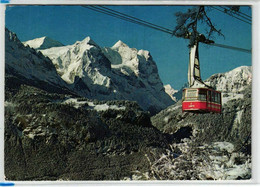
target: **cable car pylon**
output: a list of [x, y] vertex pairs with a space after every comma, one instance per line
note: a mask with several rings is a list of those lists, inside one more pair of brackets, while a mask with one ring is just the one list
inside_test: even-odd
[[[198, 48], [199, 46], [199, 42], [210, 44], [214, 44], [214, 41], [206, 39], [204, 35], [198, 34], [196, 29], [197, 25], [195, 25], [193, 29], [193, 33], [187, 34], [185, 38], [189, 38], [192, 44], [190, 47], [189, 59], [188, 74], [188, 78], [189, 88], [184, 88], [182, 96], [182, 112], [205, 113], [221, 113], [222, 106], [221, 105], [222, 101], [221, 96], [221, 92], [215, 90], [211, 87], [205, 84], [201, 78], [200, 67], [199, 56], [199, 52]], [[198, 13], [199, 15], [199, 10]]]
[[221, 113], [221, 109], [222, 109], [221, 105], [222, 101], [221, 96], [221, 92], [215, 90], [211, 87], [207, 85], [202, 81], [201, 77], [200, 68], [199, 57], [198, 46], [199, 42], [195, 41], [194, 45], [190, 47], [189, 61], [188, 74], [188, 78], [189, 88], [184, 88], [183, 90], [182, 107], [182, 111], [184, 112], [203, 113], [207, 113], [211, 112], [216, 113]]

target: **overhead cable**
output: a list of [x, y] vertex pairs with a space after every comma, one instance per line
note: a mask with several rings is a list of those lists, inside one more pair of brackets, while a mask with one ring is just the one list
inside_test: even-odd
[[167, 31], [172, 32], [172, 30], [170, 29], [164, 28], [166, 27], [159, 26], [157, 25], [143, 20], [129, 15], [116, 11], [103, 6], [99, 6], [101, 7], [108, 10], [119, 14], [125, 16], [136, 20], [156, 27], [166, 30], [169, 30]]
[[127, 21], [144, 26], [161, 31], [172, 35], [172, 31], [169, 29], [144, 21], [137, 18], [132, 17], [117, 13], [114, 12], [103, 8], [104, 7], [98, 6], [91, 6], [87, 5], [82, 7], [86, 8], [109, 15], [113, 17], [114, 17]]
[[231, 14], [226, 12], [226, 11], [220, 9], [215, 6], [210, 6], [214, 9], [217, 10], [226, 14], [239, 20], [246, 23], [251, 25], [251, 22], [249, 22], [240, 18], [235, 16]]
[[[133, 23], [147, 27], [172, 35], [173, 33], [174, 32], [170, 29], [154, 24], [143, 20], [117, 11], [111, 9], [103, 6], [95, 5], [97, 6], [91, 5], [82, 5], [82, 7], [87, 8], [94, 11], [98, 12], [114, 17], [127, 21]], [[213, 43], [203, 43], [205, 44], [220, 47], [235, 50], [243, 52], [251, 53], [251, 50], [247, 49], [240, 48], [226, 45]]]
[[[236, 10], [236, 12], [245, 16], [251, 19], [253, 17], [249, 15], [242, 12], [238, 10], [237, 12]], [[231, 6], [224, 6], [230, 9], [231, 11], [233, 10], [229, 7]]]
[[211, 44], [207, 44], [210, 45], [215, 46], [223, 48], [235, 50], [248, 53], [251, 53], [251, 50], [237, 47], [230, 46], [222, 44], [213, 43], [209, 43]]
[[240, 18], [248, 21], [251, 22], [251, 18], [249, 18], [240, 14], [235, 11], [232, 11], [230, 8], [229, 10], [226, 8], [222, 6], [218, 6], [226, 12], [229, 11], [230, 14], [234, 14], [240, 17]]

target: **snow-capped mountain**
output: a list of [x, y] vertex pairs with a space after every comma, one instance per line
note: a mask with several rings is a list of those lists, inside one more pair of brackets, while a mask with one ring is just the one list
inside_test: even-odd
[[242, 67], [238, 67], [228, 72], [224, 73], [220, 73], [212, 75], [210, 78], [205, 81], [205, 82], [211, 86], [212, 86], [217, 90], [223, 92], [239, 92], [243, 90], [244, 90], [247, 85], [251, 84], [252, 80], [252, 67], [250, 66], [240, 66]]
[[53, 47], [65, 46], [63, 44], [50, 38], [46, 36], [43, 37], [39, 38], [38, 38], [24, 42], [23, 43], [26, 47], [27, 45], [30, 46], [31, 48], [38, 49], [45, 49]]
[[128, 100], [137, 101], [144, 110], [148, 110], [155, 113], [174, 103], [174, 102], [166, 92], [160, 79], [157, 67], [150, 54], [148, 51], [131, 48], [121, 41], [118, 41], [112, 48], [100, 48], [90, 37], [86, 37], [83, 41], [78, 41], [72, 45], [58, 47], [54, 47], [47, 49], [39, 50], [44, 55], [50, 58], [55, 66], [58, 73], [64, 81], [65, 81], [72, 86], [74, 92], [76, 92], [82, 96], [94, 99], [109, 100], [117, 99], [118, 100]]
[[228, 72], [215, 74], [213, 75], [204, 82], [222, 93], [222, 103], [224, 104], [230, 100], [235, 99], [240, 99], [244, 97], [244, 94], [242, 93], [247, 87], [251, 85], [252, 81], [252, 67], [250, 66], [242, 66], [234, 69]]
[[15, 34], [7, 29], [5, 31], [5, 67], [6, 73], [25, 78], [34, 82], [39, 81], [43, 82], [60, 87], [66, 87], [67, 85], [60, 77], [57, 73], [55, 68], [51, 61], [40, 53], [29, 47], [25, 47], [20, 41]]
[[171, 86], [170, 84], [166, 84], [168, 85], [164, 85], [165, 91], [172, 99], [173, 100], [176, 102], [177, 102], [177, 98], [174, 96], [178, 91], [179, 90], [174, 90]]

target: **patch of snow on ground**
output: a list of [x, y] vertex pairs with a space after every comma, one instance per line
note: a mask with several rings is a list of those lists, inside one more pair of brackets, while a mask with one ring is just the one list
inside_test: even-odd
[[104, 111], [109, 109], [116, 110], [124, 110], [127, 108], [123, 106], [121, 107], [119, 107], [115, 105], [111, 105], [103, 104], [101, 105], [96, 105], [94, 108], [94, 110], [100, 111]]
[[232, 169], [230, 169], [226, 170], [226, 175], [227, 175], [226, 179], [229, 180], [234, 180], [239, 176], [244, 176], [251, 172], [251, 162], [250, 164], [247, 160], [245, 164], [238, 165], [234, 165]]
[[243, 112], [243, 110], [241, 110], [236, 113], [236, 117], [234, 121], [234, 123], [239, 124], [240, 124]]
[[[181, 143], [170, 145], [171, 149], [167, 150], [165, 154], [163, 154], [153, 162], [149, 164], [151, 164], [151, 170], [148, 175], [140, 174], [135, 173], [136, 177], [130, 177], [131, 180], [139, 180], [140, 175], [144, 178], [150, 180], [156, 179], [163, 180], [229, 180], [246, 179], [250, 179], [251, 175], [251, 157], [240, 152], [236, 152], [232, 143], [228, 142], [215, 142], [211, 144], [204, 144], [200, 146], [196, 147], [187, 139]], [[176, 149], [181, 151], [181, 153], [176, 153], [175, 151]]]
[[88, 105], [94, 107], [96, 105], [92, 102], [87, 102]]
[[225, 150], [230, 153], [234, 151], [234, 145], [232, 143], [226, 142], [215, 142], [213, 145], [214, 149], [216, 149], [220, 151], [224, 151]]
[[62, 103], [65, 104], [72, 104], [74, 108], [78, 109], [80, 107], [85, 104], [88, 104], [89, 108], [93, 109], [97, 111], [103, 111], [111, 109], [112, 110], [124, 110], [127, 108], [124, 106], [110, 105], [106, 104], [102, 104], [96, 105], [92, 102], [86, 101], [79, 101], [75, 98], [70, 98], [66, 100]]
[[169, 119], [169, 116], [167, 116], [164, 118], [164, 122], [168, 123]]
[[71, 98], [66, 100], [62, 103], [65, 104], [73, 104], [73, 107], [77, 109], [83, 105], [87, 103], [87, 101], [77, 101], [77, 99], [75, 98]]

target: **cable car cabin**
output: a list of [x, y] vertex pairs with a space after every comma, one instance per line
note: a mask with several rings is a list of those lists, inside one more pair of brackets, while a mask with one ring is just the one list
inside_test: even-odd
[[182, 111], [185, 112], [203, 113], [207, 113], [211, 112], [216, 113], [221, 113], [221, 105], [222, 101], [221, 100], [221, 92], [206, 88], [185, 88], [183, 90], [182, 107]]

